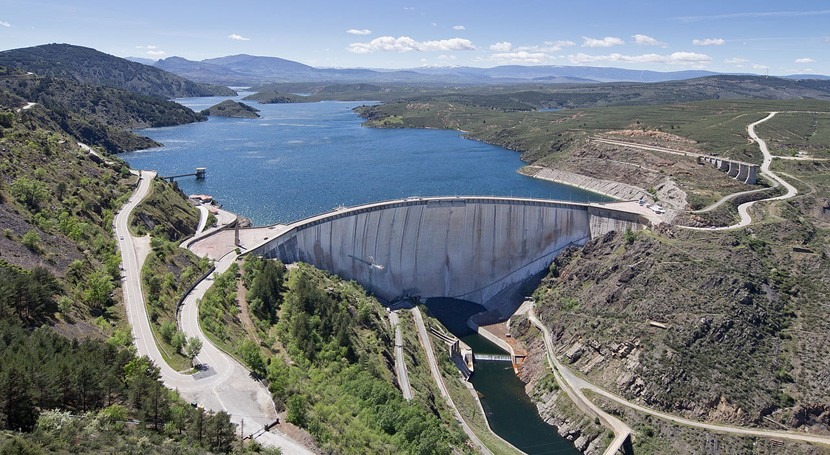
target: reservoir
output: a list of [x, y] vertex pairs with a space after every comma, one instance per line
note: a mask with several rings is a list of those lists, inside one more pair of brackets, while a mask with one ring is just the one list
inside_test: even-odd
[[[286, 223], [341, 207], [413, 196], [515, 196], [580, 202], [607, 201], [606, 197], [572, 187], [532, 178], [516, 173], [523, 164], [518, 153], [465, 138], [457, 131], [405, 129], [375, 129], [361, 126], [362, 119], [352, 111], [361, 102], [322, 102], [302, 104], [251, 105], [261, 110], [259, 119], [236, 119], [212, 117], [206, 122], [174, 127], [145, 129], [137, 132], [161, 143], [165, 146], [121, 155], [135, 169], [156, 169], [161, 176], [191, 173], [197, 167], [207, 167], [207, 178], [203, 180], [187, 177], [176, 180], [185, 194], [211, 194], [227, 209], [251, 219], [255, 225]], [[521, 449], [533, 454], [577, 454], [572, 445], [541, 420], [509, 364], [480, 362], [471, 381], [482, 396], [482, 402], [494, 431]], [[481, 306], [464, 301], [441, 302], [448, 299], [430, 299], [430, 311], [478, 353], [496, 353], [499, 349], [465, 327], [465, 322], [471, 315], [481, 311]], [[198, 112], [227, 98], [193, 98], [177, 100]], [[451, 314], [443, 314], [442, 308], [451, 310]]]
[[[177, 182], [185, 194], [211, 194], [227, 209], [251, 219], [256, 225], [290, 222], [339, 207], [413, 196], [494, 195], [556, 199], [568, 201], [606, 201], [605, 196], [521, 175], [517, 171], [523, 164], [518, 153], [464, 138], [456, 131], [407, 129], [380, 129], [361, 127], [362, 119], [352, 111], [360, 102], [322, 102], [303, 104], [250, 104], [260, 110], [260, 119], [237, 119], [212, 117], [206, 122], [173, 127], [144, 129], [136, 132], [162, 143], [164, 147], [122, 154], [123, 158], [135, 169], [156, 169], [161, 176], [192, 173], [196, 167], [207, 167], [207, 179], [180, 178]], [[198, 112], [227, 98], [191, 98], [178, 101]]]

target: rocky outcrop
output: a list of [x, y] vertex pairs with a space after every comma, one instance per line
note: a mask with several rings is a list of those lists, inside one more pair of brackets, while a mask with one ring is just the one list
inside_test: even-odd
[[520, 378], [527, 383], [526, 391], [535, 403], [540, 416], [545, 422], [555, 427], [559, 435], [572, 442], [575, 448], [585, 454], [601, 454], [608, 441], [603, 437], [608, 433], [601, 425], [591, 417], [581, 412], [562, 390], [558, 388], [546, 362], [546, 352], [540, 338], [534, 336], [535, 328], [530, 328], [529, 324], [514, 324], [515, 336], [520, 338], [527, 348], [528, 356], [520, 370]]

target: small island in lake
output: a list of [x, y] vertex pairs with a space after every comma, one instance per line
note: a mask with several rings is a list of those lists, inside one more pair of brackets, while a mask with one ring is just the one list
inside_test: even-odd
[[259, 118], [259, 110], [243, 103], [230, 100], [226, 100], [200, 112], [202, 115], [239, 118]]
[[272, 90], [265, 90], [245, 97], [244, 100], [257, 101], [261, 104], [278, 104], [297, 103], [302, 101], [297, 96], [293, 95], [285, 94]]

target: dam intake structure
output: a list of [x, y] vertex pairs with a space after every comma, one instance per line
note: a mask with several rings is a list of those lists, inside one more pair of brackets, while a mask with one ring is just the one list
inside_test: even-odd
[[362, 284], [369, 292], [386, 301], [402, 298], [452, 297], [486, 305], [499, 292], [546, 269], [557, 254], [570, 246], [580, 246], [611, 231], [638, 230], [650, 223], [640, 214], [612, 208], [602, 204], [583, 204], [549, 200], [495, 197], [424, 197], [381, 202], [343, 209], [298, 221], [284, 227], [281, 233], [252, 248], [248, 253], [279, 259], [285, 263], [304, 262]]

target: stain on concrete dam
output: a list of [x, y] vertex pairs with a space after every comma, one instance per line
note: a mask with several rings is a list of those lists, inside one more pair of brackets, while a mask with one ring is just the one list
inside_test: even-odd
[[484, 304], [509, 285], [520, 282], [545, 269], [559, 252], [571, 245], [581, 245], [612, 230], [639, 229], [648, 224], [640, 215], [606, 207], [602, 204], [583, 204], [531, 199], [467, 197], [431, 197], [382, 202], [344, 209], [292, 223], [285, 232], [254, 249], [253, 253], [288, 263], [302, 261], [360, 283], [380, 298], [390, 300], [403, 296], [450, 297]]

